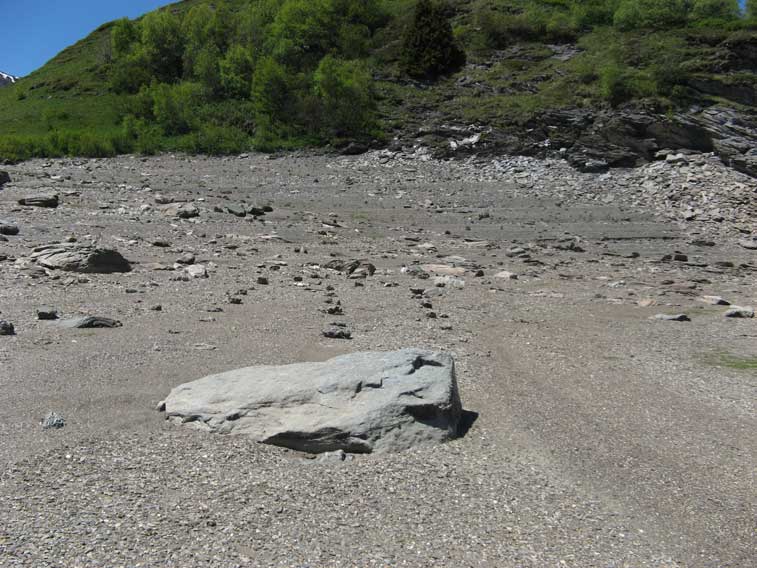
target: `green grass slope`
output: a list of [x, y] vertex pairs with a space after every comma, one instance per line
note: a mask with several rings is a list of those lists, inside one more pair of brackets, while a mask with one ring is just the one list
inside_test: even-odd
[[[662, 113], [716, 102], [745, 107], [754, 107], [757, 82], [757, 26], [754, 19], [740, 13], [734, 0], [462, 0], [447, 3], [409, 0], [188, 0], [167, 6], [137, 22], [113, 22], [105, 24], [14, 85], [0, 89], [0, 161], [63, 155], [107, 156], [132, 151], [147, 153], [177, 149], [192, 152], [231, 153], [250, 148], [269, 149], [381, 140], [408, 135], [426, 123], [483, 124], [505, 129], [525, 125], [551, 110], [641, 105]], [[449, 41], [446, 55], [424, 48], [424, 44], [440, 45]], [[467, 63], [445, 61], [457, 50], [463, 49]]]

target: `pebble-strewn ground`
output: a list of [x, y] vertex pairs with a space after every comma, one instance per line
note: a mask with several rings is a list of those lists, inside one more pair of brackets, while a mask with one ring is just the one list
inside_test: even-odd
[[[757, 319], [723, 317], [729, 306], [714, 304], [713, 295], [740, 307], [757, 306], [757, 251], [753, 245], [757, 184], [707, 156], [678, 156], [634, 170], [580, 175], [561, 162], [521, 158], [439, 163], [418, 154], [373, 153], [357, 157], [291, 156], [274, 160], [258, 154], [229, 159], [175, 157], [32, 161], [7, 168], [13, 181], [0, 191], [0, 220], [20, 230], [0, 241], [0, 319], [14, 324], [15, 335], [0, 336], [0, 563], [1, 567], [388, 566], [748, 567], [754, 565]], [[443, 446], [323, 463], [239, 437], [216, 436], [166, 423], [154, 408], [176, 384], [240, 366], [319, 360], [350, 351], [396, 349], [412, 345], [453, 352], [464, 406], [479, 415], [465, 437]], [[127, 274], [83, 274], [43, 269], [29, 258], [36, 246], [72, 240], [118, 250], [135, 268]], [[123, 325], [110, 329], [71, 329], [36, 317], [43, 305], [67, 319], [84, 314], [112, 318]], [[333, 259], [362, 259], [375, 265], [375, 275], [356, 280], [323, 266]], [[17, 199], [57, 192], [58, 208], [19, 207]], [[347, 324], [352, 340], [326, 339], [321, 332], [334, 321]], [[62, 429], [42, 429], [40, 419], [54, 411], [66, 421]], [[265, 216], [235, 216], [254, 207], [272, 206]], [[686, 315], [690, 322], [655, 320], [657, 314]]]

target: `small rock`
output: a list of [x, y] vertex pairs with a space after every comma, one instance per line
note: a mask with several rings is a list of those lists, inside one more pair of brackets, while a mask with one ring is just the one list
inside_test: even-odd
[[8, 172], [6, 171], [0, 171], [0, 189], [6, 184], [11, 182], [11, 178]]
[[350, 340], [352, 337], [351, 331], [345, 328], [332, 325], [322, 331], [322, 335], [327, 338], [334, 339], [339, 339]]
[[514, 273], [507, 271], [501, 271], [494, 275], [495, 278], [503, 279], [514, 280], [518, 279], [518, 275]]
[[59, 317], [57, 310], [49, 307], [42, 307], [37, 310], [37, 320], [57, 320]]
[[0, 320], [0, 336], [10, 336], [15, 335], [15, 329], [13, 324], [9, 322], [4, 320]]
[[122, 327], [121, 322], [109, 318], [96, 316], [84, 316], [60, 321], [60, 325], [65, 328], [72, 329], [110, 328]]
[[191, 253], [184, 253], [175, 261], [179, 264], [187, 265], [191, 265], [195, 263], [196, 259], [195, 255]]
[[753, 239], [740, 239], [738, 242], [739, 246], [749, 250], [757, 250], [757, 240]]
[[169, 216], [177, 217], [183, 219], [188, 219], [196, 217], [200, 214], [199, 210], [195, 205], [187, 203], [178, 204], [174, 203], [162, 208], [163, 213]]
[[270, 283], [269, 282], [268, 278], [263, 276], [259, 276], [256, 281], [258, 285], [267, 285]]
[[4, 235], [13, 236], [18, 235], [19, 229], [17, 225], [4, 221], [0, 221], [0, 235]]
[[154, 246], [162, 248], [167, 248], [171, 246], [171, 243], [164, 239], [158, 239], [152, 242], [153, 247]]
[[208, 273], [206, 267], [203, 265], [200, 264], [187, 266], [182, 270], [186, 275], [193, 279], [208, 278]]
[[734, 306], [725, 312], [724, 316], [730, 318], [754, 318], [754, 307], [744, 307]]
[[317, 463], [340, 463], [346, 461], [350, 461], [354, 459], [354, 455], [346, 453], [341, 449], [335, 451], [327, 452], [321, 454], [313, 461]]
[[23, 206], [28, 206], [48, 208], [56, 208], [59, 204], [59, 196], [56, 194], [40, 194], [19, 199], [18, 203]]
[[675, 315], [667, 314], [656, 314], [652, 319], [665, 321], [687, 322], [691, 321], [689, 317], [685, 314], [673, 314]]
[[173, 198], [166, 196], [162, 194], [156, 194], [154, 198], [155, 203], [161, 205], [168, 205], [173, 203], [174, 202]]
[[65, 422], [64, 418], [60, 415], [54, 412], [49, 412], [40, 422], [43, 430], [52, 429], [60, 429], [65, 426]]
[[729, 306], [730, 302], [719, 296], [704, 296], [699, 299], [703, 302], [712, 305], [716, 305]]

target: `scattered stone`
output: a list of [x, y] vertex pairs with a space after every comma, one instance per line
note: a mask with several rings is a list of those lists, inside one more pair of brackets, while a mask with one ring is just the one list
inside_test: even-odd
[[247, 210], [245, 205], [230, 204], [225, 207], [225, 211], [228, 213], [238, 217], [243, 218], [247, 216]]
[[23, 206], [27, 206], [49, 208], [57, 208], [59, 204], [59, 196], [56, 194], [40, 194], [19, 199], [18, 203]]
[[170, 197], [166, 196], [162, 194], [156, 194], [154, 198], [154, 202], [159, 205], [168, 205], [173, 203], [174, 199]]
[[11, 178], [8, 172], [0, 170], [0, 190], [6, 184], [11, 182]]
[[421, 266], [422, 270], [428, 273], [440, 275], [451, 276], [463, 276], [467, 270], [465, 268], [448, 265], [436, 264], [426, 264]]
[[664, 261], [669, 261], [688, 262], [688, 256], [684, 254], [676, 252], [677, 253], [664, 255], [661, 260]]
[[184, 253], [175, 261], [179, 264], [187, 265], [191, 265], [195, 263], [196, 259], [195, 255], [191, 253]]
[[719, 296], [704, 296], [699, 299], [703, 302], [712, 305], [716, 305], [729, 306], [730, 302]]
[[44, 268], [83, 273], [114, 273], [129, 272], [131, 267], [128, 261], [117, 251], [113, 249], [107, 249], [71, 243], [65, 243], [38, 247], [34, 249], [30, 259]]
[[351, 461], [355, 459], [354, 454], [349, 454], [345, 452], [341, 449], [335, 451], [322, 453], [315, 459], [315, 463], [340, 463], [346, 461]]
[[4, 320], [0, 320], [0, 336], [10, 336], [15, 335], [15, 330], [14, 325], [10, 322]]
[[257, 284], [260, 285], [268, 285], [269, 283], [269, 281], [267, 277], [263, 276], [258, 276], [256, 280]]
[[200, 264], [195, 265], [190, 265], [183, 268], [182, 272], [191, 279], [200, 279], [209, 277], [207, 270], [205, 266]]
[[63, 428], [66, 424], [64, 418], [60, 415], [54, 412], [49, 412], [40, 422], [43, 430], [54, 429], [59, 429]]
[[757, 240], [753, 239], [740, 239], [738, 242], [739, 246], [749, 250], [757, 250]]
[[80, 329], [103, 328], [114, 328], [122, 326], [121, 322], [109, 318], [97, 316], [83, 316], [60, 321], [59, 325], [68, 329]]
[[190, 203], [172, 203], [161, 208], [164, 214], [168, 216], [177, 217], [181, 219], [188, 219], [198, 217], [200, 213], [198, 208], [194, 205]]
[[325, 268], [337, 271], [337, 272], [344, 273], [351, 277], [355, 274], [354, 278], [361, 279], [374, 274], [376, 269], [374, 265], [368, 262], [360, 260], [347, 260], [335, 259], [324, 265]]
[[172, 245], [171, 244], [170, 242], [164, 239], [158, 239], [152, 242], [153, 247], [154, 246], [162, 248], [168, 248]]
[[327, 338], [334, 339], [339, 339], [348, 340], [352, 339], [352, 335], [350, 330], [343, 327], [333, 325], [328, 327], [322, 331], [322, 335]]
[[325, 362], [250, 367], [210, 376], [174, 388], [164, 402], [167, 418], [214, 432], [248, 434], [260, 442], [312, 453], [320, 453], [341, 450], [352, 453], [401, 451], [414, 446], [447, 441], [457, 436], [462, 411], [452, 357], [447, 354], [414, 349], [388, 353], [368, 352], [340, 356]]
[[58, 311], [50, 307], [45, 307], [38, 308], [36, 314], [38, 320], [49, 321], [53, 320], [57, 320], [59, 317]]
[[518, 275], [512, 272], [506, 271], [501, 271], [494, 275], [495, 278], [511, 280], [515, 280], [518, 279]]
[[724, 316], [728, 318], [754, 318], [754, 307], [744, 307], [734, 306], [725, 312]]
[[4, 235], [13, 236], [18, 235], [19, 229], [17, 225], [4, 221], [0, 221], [0, 235]]
[[692, 320], [685, 314], [657, 314], [651, 319], [665, 321], [688, 322]]

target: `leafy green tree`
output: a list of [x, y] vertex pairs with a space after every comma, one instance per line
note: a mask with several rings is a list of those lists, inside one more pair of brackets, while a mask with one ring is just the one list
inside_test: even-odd
[[202, 100], [203, 87], [199, 84], [185, 82], [174, 85], [170, 85], [163, 83], [153, 85], [150, 90], [152, 95], [153, 103], [152, 113], [156, 122], [167, 135], [177, 135], [189, 133], [195, 124], [195, 119], [199, 104]]
[[148, 64], [154, 76], [161, 81], [170, 82], [182, 76], [182, 59], [184, 51], [183, 36], [178, 18], [166, 10], [159, 10], [146, 15], [141, 23], [141, 41]]
[[314, 75], [315, 92], [322, 104], [322, 127], [328, 137], [353, 137], [363, 135], [370, 128], [373, 117], [373, 101], [371, 85], [371, 75], [363, 63], [356, 61], [346, 61], [337, 59], [331, 56], [325, 56], [319, 65]]
[[614, 25], [621, 30], [648, 29], [669, 29], [685, 24], [687, 16], [687, 2], [683, 0], [621, 0], [613, 19]]
[[201, 51], [206, 48], [211, 41], [214, 13], [208, 4], [198, 4], [190, 9], [182, 21], [181, 30], [184, 41], [183, 66], [184, 76], [188, 78], [196, 78], [196, 63]]
[[757, 0], [746, 0], [745, 9], [746, 15], [751, 19], [757, 19]]
[[220, 62], [220, 81], [222, 90], [227, 96], [239, 99], [248, 98], [250, 94], [253, 71], [253, 64], [252, 57], [248, 49], [239, 44], [234, 44], [229, 49], [224, 57]]
[[334, 43], [334, 31], [326, 0], [285, 0], [274, 20], [268, 29], [267, 40], [268, 52], [281, 63], [293, 69], [313, 69], [324, 55], [328, 53]]
[[256, 68], [252, 84], [251, 94], [257, 127], [257, 135], [267, 135], [281, 130], [283, 126], [294, 117], [294, 102], [288, 79], [289, 75], [286, 69], [272, 57], [266, 57], [261, 60]]
[[695, 22], [716, 21], [733, 21], [740, 17], [741, 12], [738, 0], [694, 0], [691, 10], [690, 19]]
[[219, 62], [220, 58], [220, 53], [217, 47], [211, 45], [203, 49], [198, 54], [194, 66], [194, 77], [202, 86], [206, 97], [211, 98], [221, 93], [221, 78]]
[[411, 76], [423, 78], [434, 78], [446, 73], [456, 70], [463, 66], [466, 60], [464, 51], [455, 41], [450, 23], [442, 5], [433, 0], [418, 0], [415, 10], [413, 21], [405, 33], [400, 61], [403, 69]]
[[127, 18], [122, 18], [115, 23], [111, 32], [111, 40], [113, 56], [116, 58], [122, 58], [128, 56], [139, 41], [140, 31], [137, 23]]

